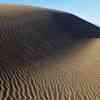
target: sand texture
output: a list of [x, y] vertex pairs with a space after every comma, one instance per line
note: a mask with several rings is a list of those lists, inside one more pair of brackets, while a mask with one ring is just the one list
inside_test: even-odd
[[[5, 9], [4, 12], [0, 12], [0, 100], [100, 100], [100, 39], [96, 37], [96, 32], [100, 32], [99, 28], [80, 19], [78, 19], [76, 17], [66, 13], [66, 14], [61, 12], [51, 11], [45, 9], [26, 7], [20, 7], [18, 8], [14, 5], [10, 6], [10, 5], [7, 6], [1, 6], [0, 9]], [[80, 34], [81, 31], [87, 33], [85, 37], [89, 38], [83, 38], [84, 36]], [[95, 37], [90, 38], [87, 36], [95, 36]], [[11, 9], [8, 12], [7, 7]], [[67, 19], [65, 24], [64, 18]], [[80, 35], [80, 37], [76, 38], [76, 37]], [[90, 25], [92, 27], [87, 27]], [[74, 17], [77, 19], [76, 21]], [[80, 27], [79, 29], [78, 31], [78, 27]], [[75, 21], [74, 24], [73, 20]]]

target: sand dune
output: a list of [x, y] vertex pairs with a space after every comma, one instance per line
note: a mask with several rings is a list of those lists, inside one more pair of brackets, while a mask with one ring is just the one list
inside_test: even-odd
[[[71, 14], [66, 13], [47, 9], [34, 8], [28, 7], [18, 7], [18, 8], [11, 6], [11, 8], [9, 11], [3, 13], [3, 15], [1, 11], [0, 22], [0, 100], [100, 100], [100, 61], [99, 56], [100, 58], [99, 48], [100, 50], [100, 38], [94, 38], [100, 36], [95, 33], [100, 33], [100, 29], [94, 25], [83, 20]], [[9, 6], [2, 6], [0, 9], [7, 9], [6, 7], [10, 8], [10, 4]], [[85, 35], [81, 34], [82, 31]]]
[[76, 48], [75, 52], [72, 52], [72, 55], [65, 55], [58, 59], [58, 57], [53, 57], [52, 60], [49, 59], [46, 61], [39, 63], [38, 61], [37, 64], [32, 64], [28, 65], [24, 64], [14, 65], [14, 67], [16, 67], [11, 69], [10, 65], [7, 65], [3, 63], [2, 64], [0, 67], [0, 72], [1, 70], [0, 77], [0, 99], [3, 100], [7, 100], [11, 99], [18, 100], [63, 100], [99, 100], [100, 98], [100, 90], [99, 86], [100, 80], [100, 70], [99, 65], [100, 67], [99, 58], [99, 51], [98, 49], [100, 48], [99, 43], [100, 43], [100, 39], [94, 39], [89, 42], [87, 46], [87, 43], [83, 48], [79, 46]]

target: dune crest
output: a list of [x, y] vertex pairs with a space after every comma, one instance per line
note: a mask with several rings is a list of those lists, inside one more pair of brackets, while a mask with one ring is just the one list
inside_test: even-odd
[[100, 28], [78, 17], [71, 14], [60, 11], [52, 10], [44, 8], [33, 7], [13, 5], [0, 5], [0, 100], [100, 100], [100, 85], [99, 87], [100, 79], [100, 70], [99, 65], [100, 67], [99, 59], [100, 55], [99, 51], [100, 47], [100, 39], [95, 37], [100, 37]]

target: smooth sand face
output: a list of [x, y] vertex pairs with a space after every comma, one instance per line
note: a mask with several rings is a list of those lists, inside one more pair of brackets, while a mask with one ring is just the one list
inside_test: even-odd
[[[44, 41], [47, 43], [44, 45], [48, 47], [44, 48], [38, 48], [38, 46], [34, 48], [33, 41], [30, 35], [32, 35], [30, 30], [32, 30], [32, 23], [27, 23], [27, 22], [31, 22], [31, 16], [27, 16], [27, 13], [26, 16], [22, 17], [17, 17], [17, 21], [10, 19], [9, 20], [6, 18], [2, 20], [2, 23], [0, 23], [0, 27], [2, 27], [0, 30], [0, 36], [1, 34], [0, 43], [0, 96], [0, 100], [100, 100], [100, 57], [100, 39], [98, 38], [94, 38], [82, 40], [72, 40], [69, 38], [65, 39], [65, 38], [60, 36], [61, 39], [59, 40], [59, 37], [55, 37], [58, 38], [56, 42], [60, 41], [58, 47], [59, 47], [60, 43], [65, 43], [65, 48], [62, 48], [64, 49], [57, 52], [56, 52], [54, 44], [55, 44], [55, 40], [54, 42], [50, 44], [51, 41]], [[20, 27], [16, 26], [15, 23], [19, 25], [20, 25]], [[38, 39], [42, 39], [44, 38], [40, 38], [37, 34]], [[23, 32], [25, 31], [29, 32], [28, 34]], [[41, 56], [40, 59], [37, 59], [38, 56]], [[18, 12], [19, 16], [21, 15], [21, 11], [20, 13]], [[27, 24], [28, 25], [24, 24], [25, 20]], [[23, 20], [19, 21], [19, 18]], [[6, 25], [10, 26], [8, 27], [4, 26]], [[4, 23], [6, 20], [6, 24]]]

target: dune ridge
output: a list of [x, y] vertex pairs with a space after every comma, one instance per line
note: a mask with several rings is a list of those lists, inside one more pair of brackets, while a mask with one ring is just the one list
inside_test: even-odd
[[[0, 100], [100, 100], [100, 67], [99, 69], [100, 63], [100, 58], [99, 60], [100, 55], [99, 51], [100, 45], [100, 39], [95, 37], [99, 37], [100, 28], [78, 17], [71, 14], [59, 11], [52, 10], [44, 8], [40, 8], [21, 6], [9, 6], [11, 5], [6, 6], [2, 5], [0, 8], [0, 66]], [[10, 8], [9, 11], [6, 9]], [[2, 10], [5, 9], [5, 12]]]

